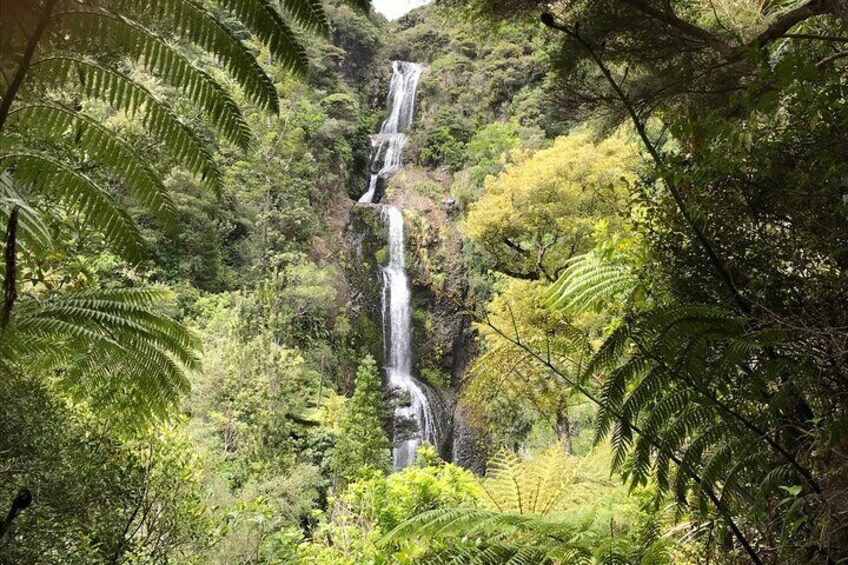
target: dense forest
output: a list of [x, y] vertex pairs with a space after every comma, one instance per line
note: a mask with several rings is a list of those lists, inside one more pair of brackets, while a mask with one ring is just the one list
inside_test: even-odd
[[365, 0], [0, 0], [0, 475], [0, 564], [503, 564], [848, 564], [848, 2], [844, 0], [437, 0], [390, 21]]

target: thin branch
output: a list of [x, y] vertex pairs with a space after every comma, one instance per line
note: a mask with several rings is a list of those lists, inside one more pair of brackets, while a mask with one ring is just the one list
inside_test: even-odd
[[820, 69], [823, 68], [829, 64], [840, 59], [848, 58], [848, 50], [844, 51], [841, 51], [824, 58], [817, 63], [816, 62], [816, 67]]
[[788, 33], [781, 36], [784, 38], [794, 39], [815, 40], [833, 42], [839, 42], [848, 43], [848, 36], [836, 36], [815, 34], [803, 33]]
[[664, 23], [670, 27], [712, 48], [728, 58], [736, 56], [736, 49], [731, 45], [725, 42], [707, 30], [680, 18], [672, 12], [658, 9], [652, 6], [645, 0], [621, 0], [626, 4], [643, 13], [651, 18]]
[[788, 12], [777, 18], [771, 25], [748, 44], [748, 47], [762, 48], [770, 42], [780, 38], [794, 26], [812, 17], [834, 12], [835, 7], [832, 0], [811, 0], [811, 1]]

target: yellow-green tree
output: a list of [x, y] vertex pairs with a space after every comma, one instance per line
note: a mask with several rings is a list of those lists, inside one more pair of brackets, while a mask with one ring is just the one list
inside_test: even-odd
[[516, 340], [540, 352], [576, 380], [591, 356], [589, 333], [575, 325], [568, 315], [545, 307], [546, 286], [539, 282], [510, 279], [501, 286], [499, 294], [488, 305], [485, 323], [476, 324], [485, 351], [474, 363], [466, 378], [463, 398], [477, 422], [500, 436], [500, 442], [510, 444], [521, 438], [531, 423], [545, 423], [561, 443], [566, 453], [574, 453], [573, 441], [575, 432], [574, 408], [585, 401], [562, 376], [551, 371], [542, 361], [515, 344]]
[[553, 281], [563, 269], [568, 258], [592, 248], [592, 235], [598, 219], [607, 219], [615, 231], [627, 210], [630, 185], [635, 181], [639, 157], [636, 145], [623, 132], [598, 142], [590, 129], [581, 128], [568, 135], [556, 139], [552, 147], [529, 154], [519, 152], [514, 156], [515, 164], [508, 166], [499, 176], [486, 179], [484, 195], [470, 207], [464, 231], [478, 243], [490, 260], [494, 269], [515, 278]]

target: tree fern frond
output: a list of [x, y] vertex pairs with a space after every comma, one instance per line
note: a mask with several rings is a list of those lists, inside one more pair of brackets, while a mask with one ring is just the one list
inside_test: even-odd
[[[185, 371], [199, 368], [198, 339], [181, 325], [156, 311], [156, 305], [167, 295], [160, 289], [119, 289], [106, 291], [85, 291], [38, 300], [32, 299], [21, 302], [12, 319], [12, 323], [0, 337], [0, 357], [9, 363], [26, 365], [31, 371], [58, 371], [60, 383], [71, 393], [92, 403], [132, 409], [134, 414], [151, 416], [164, 414], [188, 388]], [[44, 348], [44, 355], [32, 356], [33, 348]]]
[[603, 373], [621, 362], [630, 345], [632, 326], [629, 324], [623, 324], [614, 330], [607, 338], [597, 352], [588, 363], [584, 371], [583, 381], [587, 379], [592, 375], [596, 373]]
[[[329, 22], [323, 4], [320, 0], [282, 0], [280, 3], [286, 11], [291, 14], [300, 25], [307, 29], [314, 29], [323, 33], [329, 33]], [[231, 2], [236, 0], [226, 0]]]
[[709, 455], [701, 469], [701, 477], [703, 488], [711, 488], [726, 476], [728, 469], [732, 463], [732, 458], [733, 454], [732, 447], [726, 443], [720, 443]]
[[208, 10], [191, 0], [152, 0], [144, 2], [137, 2], [133, 0], [112, 0], [111, 4], [115, 12], [149, 26], [174, 32], [185, 40], [194, 43], [215, 57], [242, 88], [249, 98], [265, 109], [277, 113], [279, 109], [279, 103], [275, 86], [270, 78], [259, 65], [252, 54], [231, 29], [222, 23]]
[[350, 5], [356, 9], [366, 13], [370, 10], [371, 6], [371, 0], [345, 0], [345, 4], [346, 3]]
[[594, 308], [618, 295], [629, 296], [634, 293], [639, 282], [628, 266], [600, 259], [594, 251], [571, 259], [565, 271], [549, 290], [546, 305], [552, 309], [563, 310], [575, 314]]
[[87, 176], [46, 155], [34, 153], [19, 153], [15, 154], [0, 154], [0, 165], [13, 171], [12, 175], [17, 182], [54, 196], [62, 203], [83, 213], [94, 228], [101, 232], [108, 241], [121, 253], [130, 260], [139, 260], [143, 257], [144, 241], [135, 223], [125, 210], [118, 206], [110, 195]]
[[[622, 421], [622, 409], [629, 380], [632, 376], [644, 373], [650, 368], [650, 362], [640, 357], [634, 357], [621, 366], [611, 372], [602, 387], [600, 404], [596, 420], [596, 442], [600, 441], [608, 434], [611, 423], [616, 420]], [[595, 360], [590, 361], [590, 368]], [[629, 426], [629, 421], [624, 424]], [[603, 353], [603, 349], [599, 353]]]
[[77, 10], [62, 14], [65, 25], [71, 33], [81, 36], [77, 43], [91, 42], [90, 50], [109, 49], [123, 54], [149, 72], [178, 89], [197, 107], [202, 110], [209, 121], [223, 136], [245, 150], [249, 147], [253, 136], [237, 104], [221, 85], [205, 71], [193, 64], [179, 49], [136, 22], [122, 16], [106, 12]]
[[132, 194], [146, 209], [169, 225], [173, 225], [175, 208], [172, 198], [155, 171], [139, 156], [131, 146], [115, 134], [86, 115], [53, 104], [32, 104], [19, 107], [10, 113], [7, 123], [11, 127], [25, 128], [28, 136], [36, 135], [47, 140], [58, 137], [64, 133], [74, 138], [74, 144], [87, 154], [117, 174], [122, 182], [128, 186]]
[[78, 56], [64, 55], [42, 59], [33, 65], [37, 72], [33, 80], [43, 87], [57, 87], [68, 88], [77, 83], [83, 96], [103, 100], [116, 109], [126, 111], [131, 117], [141, 112], [143, 125], [151, 135], [162, 141], [174, 159], [192, 173], [200, 175], [215, 187], [220, 187], [222, 180], [211, 154], [195, 132], [181, 121], [168, 105], [158, 99], [148, 90], [122, 73], [104, 65]]
[[[308, 57], [295, 32], [286, 22], [269, 0], [219, 0], [222, 5], [231, 12], [267, 45], [274, 58], [293, 71], [302, 74], [306, 72], [308, 64]], [[329, 23], [322, 2], [315, 0], [284, 0], [281, 4], [303, 28], [325, 34], [329, 33]]]
[[20, 245], [25, 250], [32, 252], [47, 253], [52, 247], [52, 239], [49, 229], [43, 221], [39, 212], [30, 207], [11, 175], [6, 172], [0, 172], [0, 223], [6, 225], [13, 209], [17, 208], [19, 212], [17, 237]]

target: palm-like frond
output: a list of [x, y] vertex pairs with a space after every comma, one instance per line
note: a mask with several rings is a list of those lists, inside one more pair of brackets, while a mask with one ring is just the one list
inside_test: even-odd
[[639, 288], [638, 278], [628, 266], [618, 262], [601, 259], [594, 251], [570, 259], [566, 268], [548, 292], [547, 305], [554, 309], [564, 310], [573, 314], [596, 308], [617, 298], [627, 303]]
[[[165, 145], [173, 159], [190, 172], [201, 175], [213, 184], [220, 182], [220, 174], [215, 165], [211, 153], [197, 134], [182, 121], [168, 104], [154, 96], [149, 90], [121, 71], [81, 57], [63, 55], [49, 57], [35, 62], [34, 67], [40, 73], [32, 78], [31, 87], [41, 90], [48, 88], [70, 88], [77, 87], [83, 96], [104, 101], [117, 110], [122, 110], [133, 116], [141, 113], [143, 125], [151, 135]], [[57, 136], [65, 132], [57, 131], [53, 134]], [[26, 128], [28, 122], [20, 125]]]
[[326, 34], [329, 30], [329, 23], [321, 0], [287, 0], [281, 3], [284, 7], [298, 22], [303, 27], [309, 29], [315, 29]]
[[529, 460], [523, 460], [510, 451], [500, 450], [488, 463], [486, 480], [482, 482], [482, 487], [488, 498], [490, 505], [502, 512], [512, 512], [520, 514], [546, 515], [554, 511], [564, 492], [581, 470], [581, 459], [564, 456], [561, 446], [557, 445]]
[[19, 242], [25, 250], [31, 252], [46, 253], [52, 246], [52, 238], [39, 213], [30, 207], [23, 195], [21, 187], [17, 187], [12, 177], [4, 172], [0, 174], [0, 221], [5, 225], [14, 209], [19, 209], [17, 236]]
[[644, 311], [636, 311], [641, 285], [634, 272], [625, 265], [589, 254], [576, 258], [549, 291], [547, 306], [574, 314], [590, 309], [624, 304], [626, 313], [587, 365], [581, 381], [593, 377], [603, 382], [596, 421], [597, 440], [608, 440], [613, 448], [613, 466], [635, 485], [653, 482], [661, 494], [673, 493], [681, 513], [693, 502], [702, 513], [721, 505], [718, 514], [730, 521], [737, 511], [750, 506], [751, 501], [781, 496], [777, 483], [805, 485], [811, 492], [818, 492], [817, 481], [800, 460], [809, 447], [797, 441], [792, 449], [770, 430], [781, 428], [781, 405], [797, 402], [782, 397], [796, 393], [805, 368], [782, 351], [788, 335], [776, 327], [753, 327], [750, 320], [716, 307], [667, 305]]
[[156, 173], [130, 145], [109, 129], [99, 124], [86, 115], [52, 104], [41, 103], [18, 107], [10, 113], [8, 122], [12, 128], [18, 123], [26, 124], [29, 136], [41, 139], [48, 142], [62, 133], [74, 138], [74, 142], [85, 148], [91, 158], [103, 164], [124, 180], [131, 193], [149, 210], [153, 211], [169, 224], [173, 223], [175, 208], [171, 196]]
[[137, 225], [125, 210], [119, 206], [108, 192], [87, 175], [48, 155], [39, 153], [12, 153], [0, 156], [0, 163], [14, 172], [15, 180], [26, 186], [38, 186], [58, 199], [61, 203], [69, 208], [84, 211], [86, 218], [103, 233], [109, 243], [122, 254], [131, 259], [142, 258], [143, 240]]
[[523, 515], [467, 508], [450, 508], [430, 511], [409, 519], [387, 535], [386, 541], [415, 538], [422, 538], [435, 541], [426, 555], [416, 562], [429, 564], [526, 565], [581, 564], [591, 565], [624, 564], [628, 565], [669, 563], [668, 544], [656, 534], [644, 536], [644, 527], [640, 535], [605, 539], [590, 531], [588, 522], [574, 523], [533, 514]]
[[[181, 94], [226, 140], [247, 149], [252, 136], [243, 114], [227, 88], [191, 60], [186, 53], [199, 50], [218, 62], [252, 102], [275, 113], [279, 109], [276, 87], [242, 39], [248, 31], [269, 48], [276, 62], [303, 75], [309, 62], [299, 37], [282, 14], [306, 29], [328, 32], [329, 26], [321, 3], [308, 0], [282, 1], [283, 13], [268, 0], [220, 0], [216, 10], [200, 0], [97, 0], [82, 3], [69, 0], [48, 0], [12, 3], [0, 13], [0, 27], [4, 34], [0, 67], [5, 98], [0, 105], [0, 167], [27, 189], [30, 208], [38, 198], [60, 195], [63, 206], [92, 220], [108, 213], [97, 225], [119, 252], [138, 258], [139, 238], [125, 214], [114, 208], [109, 190], [113, 184], [122, 185], [154, 216], [167, 220], [174, 208], [156, 173], [119, 133], [101, 125], [98, 116], [86, 114], [85, 99], [99, 99], [141, 121], [150, 136], [163, 144], [173, 161], [217, 186], [222, 179], [208, 146], [181, 118], [172, 105], [146, 88], [137, 71], [143, 71]], [[95, 168], [107, 170], [114, 183], [103, 183], [99, 176], [85, 173]], [[36, 174], [27, 166], [38, 159], [46, 174]], [[220, 8], [240, 24], [225, 23]]]
[[802, 368], [785, 358], [779, 364], [770, 361], [786, 334], [774, 328], [752, 329], [749, 322], [718, 307], [668, 306], [634, 316], [600, 350], [588, 370], [603, 375], [604, 381], [596, 424], [598, 440], [608, 437], [614, 448], [613, 463], [636, 485], [653, 480], [661, 492], [672, 491], [681, 506], [689, 505], [691, 493], [704, 511], [720, 499], [726, 516], [732, 515], [734, 506], [749, 504], [752, 498], [776, 493], [775, 481], [767, 479], [774, 468], [781, 468], [780, 478], [792, 484], [805, 483], [814, 490], [815, 482], [784, 445], [768, 431], [779, 427], [780, 411], [772, 405], [776, 400], [766, 383], [790, 382]]
[[346, 3], [357, 9], [361, 11], [366, 12], [370, 9], [371, 5], [371, 0], [346, 0]]
[[58, 375], [60, 384], [77, 397], [89, 400], [95, 407], [103, 409], [129, 409], [144, 422], [144, 418], [163, 414], [188, 388], [185, 371], [199, 368], [197, 338], [181, 325], [157, 311], [157, 305], [167, 298], [167, 293], [159, 289], [115, 289], [86, 291], [54, 296], [43, 300], [33, 299], [21, 301], [12, 318], [12, 322], [0, 336], [0, 364], [39, 373], [52, 372]]

